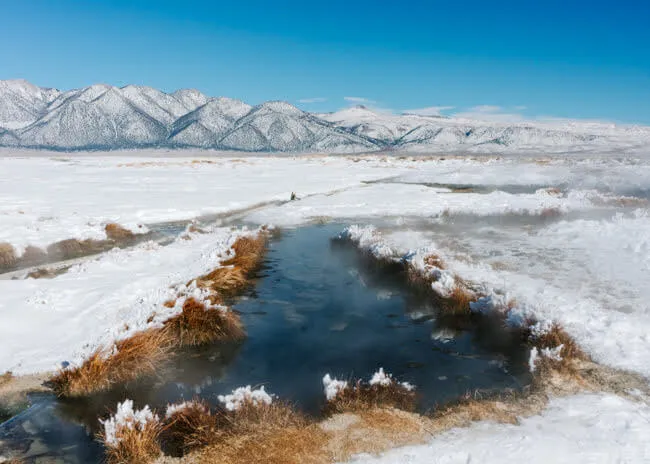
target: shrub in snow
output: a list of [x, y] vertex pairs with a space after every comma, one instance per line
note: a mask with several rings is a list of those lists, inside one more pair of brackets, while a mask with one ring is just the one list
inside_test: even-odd
[[324, 376], [323, 381], [324, 389], [327, 402], [325, 406], [325, 413], [335, 413], [368, 409], [376, 407], [393, 407], [406, 410], [413, 410], [415, 406], [415, 387], [407, 382], [398, 382], [381, 368], [373, 374], [367, 383], [360, 380], [350, 384], [333, 378], [328, 374]]
[[244, 387], [240, 387], [232, 391], [232, 393], [228, 395], [219, 395], [218, 399], [228, 411], [234, 411], [238, 410], [246, 404], [256, 406], [265, 404], [270, 405], [273, 400], [273, 396], [264, 391], [264, 385], [258, 389], [252, 389], [250, 385]]
[[139, 463], [151, 461], [161, 454], [158, 438], [161, 430], [159, 418], [146, 406], [140, 410], [134, 409], [132, 400], [127, 400], [118, 404], [116, 414], [101, 422], [104, 428], [102, 436], [106, 449], [107, 462], [112, 463]]

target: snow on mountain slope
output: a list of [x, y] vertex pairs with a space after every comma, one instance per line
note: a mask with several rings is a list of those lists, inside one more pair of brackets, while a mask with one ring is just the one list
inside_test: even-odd
[[109, 148], [153, 145], [165, 139], [168, 131], [163, 124], [137, 107], [122, 95], [118, 88], [90, 88], [78, 95], [70, 96], [63, 101], [56, 101], [58, 106], [35, 123], [17, 132], [21, 145], [36, 147], [53, 147], [67, 149], [92, 148]]
[[368, 137], [389, 143], [402, 136], [410, 131], [426, 122], [427, 118], [410, 115], [405, 115], [401, 116], [397, 115], [376, 113], [362, 105], [358, 105], [353, 107], [344, 109], [333, 113], [321, 114], [320, 117], [325, 120], [346, 128], [358, 135]]
[[609, 123], [553, 120], [511, 123], [407, 114], [395, 115], [358, 106], [326, 114], [309, 114], [285, 102], [267, 102], [254, 107], [238, 100], [226, 98], [209, 98], [197, 90], [183, 89], [169, 94], [150, 87], [129, 85], [121, 88], [100, 84], [64, 92], [37, 87], [23, 80], [0, 81], [0, 146], [49, 148], [63, 150], [135, 148], [145, 146], [168, 147], [194, 147], [254, 151], [313, 152], [354, 152], [390, 149], [417, 152], [520, 152], [543, 149], [549, 152], [647, 152], [650, 145], [650, 128], [642, 126], [621, 126]]
[[180, 101], [171, 95], [150, 87], [128, 85], [120, 89], [120, 93], [142, 111], [168, 126], [169, 126], [180, 117], [184, 115], [188, 112], [188, 108]]
[[178, 119], [173, 125], [170, 140], [180, 145], [187, 146], [210, 147], [218, 147], [222, 137], [235, 126], [235, 122], [248, 113], [252, 107], [238, 100], [226, 98], [217, 98], [209, 101], [195, 110]]
[[22, 79], [10, 80], [0, 81], [0, 128], [15, 129], [23, 127], [33, 122], [45, 112], [46, 108], [50, 101], [58, 96], [59, 91], [54, 89], [46, 89], [38, 87]]
[[314, 116], [304, 112], [285, 102], [272, 101], [264, 103], [253, 108], [249, 114], [237, 121], [236, 127], [222, 139], [222, 145], [226, 148], [241, 149], [249, 151], [306, 151], [310, 150], [339, 151], [357, 151], [370, 150], [378, 148], [371, 140], [352, 134]]
[[195, 89], [181, 89], [176, 91], [171, 94], [177, 100], [186, 107], [188, 111], [193, 111], [199, 107], [205, 104], [211, 99], [207, 96]]

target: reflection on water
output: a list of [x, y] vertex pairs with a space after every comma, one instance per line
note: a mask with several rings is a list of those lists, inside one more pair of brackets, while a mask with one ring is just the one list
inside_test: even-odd
[[[34, 462], [95, 462], [101, 460], [101, 447], [92, 440], [99, 424], [97, 420], [125, 398], [132, 398], [137, 405], [147, 404], [161, 408], [168, 402], [200, 396], [214, 403], [217, 396], [242, 385], [265, 385], [267, 390], [295, 403], [304, 410], [317, 414], [324, 400], [321, 379], [327, 373], [340, 377], [368, 377], [381, 366], [398, 378], [417, 385], [423, 410], [478, 389], [518, 388], [528, 380], [525, 349], [494, 327], [455, 329], [441, 323], [427, 295], [409, 288], [400, 266], [385, 268], [369, 262], [351, 246], [330, 240], [342, 227], [329, 225], [308, 227], [284, 232], [280, 240], [272, 240], [265, 264], [254, 287], [234, 304], [247, 329], [248, 339], [238, 345], [225, 345], [186, 350], [170, 361], [157, 379], [120, 387], [109, 393], [83, 400], [59, 401], [48, 395], [33, 398], [34, 407], [0, 427], [0, 438], [11, 448], [26, 454]], [[58, 460], [40, 461], [35, 456], [45, 454]]]

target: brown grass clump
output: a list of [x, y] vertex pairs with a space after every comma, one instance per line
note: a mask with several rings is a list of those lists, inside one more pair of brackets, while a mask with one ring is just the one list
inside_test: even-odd
[[214, 292], [220, 293], [224, 295], [234, 295], [240, 292], [248, 286], [249, 282], [246, 271], [239, 267], [219, 267], [213, 271], [196, 279], [197, 285], [201, 288], [208, 288]]
[[219, 441], [201, 451], [196, 457], [195, 462], [217, 464], [264, 463], [275, 464], [324, 463], [332, 461], [324, 449], [327, 439], [326, 433], [315, 424], [286, 403], [256, 404], [245, 403], [237, 410], [225, 413], [230, 424]]
[[16, 265], [17, 261], [17, 258], [14, 247], [8, 243], [0, 243], [0, 268], [9, 268]]
[[82, 396], [109, 389], [114, 385], [134, 380], [141, 377], [155, 375], [159, 367], [169, 356], [172, 344], [170, 336], [166, 331], [155, 329], [150, 329], [135, 334], [129, 338], [116, 342], [113, 354], [105, 349], [98, 349], [79, 367], [62, 370], [49, 380], [54, 391], [61, 396]]
[[1, 375], [0, 376], [0, 387], [7, 384], [12, 381], [14, 377], [12, 372], [8, 371]]
[[563, 346], [559, 353], [561, 358], [559, 360], [540, 355], [535, 363], [536, 380], [539, 381], [547, 377], [554, 371], [570, 376], [577, 377], [578, 375], [576, 361], [590, 361], [589, 356], [582, 350], [571, 336], [557, 323], [553, 323], [549, 329], [539, 334], [532, 334], [529, 330], [526, 334], [529, 344], [530, 345], [540, 351], [546, 349], [552, 349]]
[[105, 227], [105, 232], [108, 239], [119, 242], [130, 241], [135, 238], [135, 234], [129, 230], [120, 225], [116, 223], [108, 223]]
[[554, 348], [560, 345], [564, 345], [561, 353], [564, 358], [573, 359], [588, 360], [588, 356], [583, 352], [573, 338], [557, 323], [553, 323], [550, 329], [539, 336], [534, 337], [533, 344], [540, 349], [545, 348]]
[[106, 446], [106, 462], [109, 464], [144, 464], [152, 462], [160, 456], [161, 452], [158, 440], [159, 431], [157, 425], [153, 424], [148, 424], [142, 430], [128, 429], [123, 429], [120, 442], [115, 446]]
[[99, 439], [104, 442], [106, 459], [107, 464], [146, 464], [152, 462], [161, 455], [159, 440], [161, 429], [161, 425], [157, 417], [151, 414], [144, 420], [139, 420], [134, 417], [129, 417], [114, 425], [113, 437], [108, 437], [106, 422], [104, 431], [99, 434]]
[[411, 411], [415, 410], [416, 404], [416, 395], [414, 391], [408, 389], [394, 381], [387, 385], [374, 384], [374, 385], [366, 384], [359, 380], [356, 383], [341, 390], [337, 394], [333, 399], [328, 400], [324, 408], [324, 414], [329, 415], [338, 413], [363, 411], [375, 408], [393, 408], [407, 411]]
[[424, 257], [424, 262], [426, 265], [435, 267], [441, 269], [446, 269], [446, 265], [444, 261], [437, 255], [433, 254], [428, 255]]
[[47, 261], [47, 253], [41, 248], [30, 245], [25, 248], [25, 249], [20, 259], [23, 265], [35, 265]]
[[249, 285], [249, 280], [254, 271], [258, 269], [262, 262], [265, 252], [266, 236], [263, 232], [254, 237], [246, 236], [239, 237], [232, 246], [233, 256], [221, 262], [224, 267], [220, 267], [209, 273], [196, 279], [197, 285], [202, 288], [208, 288], [219, 294], [226, 295], [234, 295], [240, 292]]
[[441, 304], [443, 312], [446, 316], [467, 316], [471, 313], [470, 308], [470, 303], [475, 301], [476, 297], [470, 292], [459, 285], [456, 285], [452, 291], [448, 296], [442, 298], [442, 304]]
[[164, 330], [178, 346], [194, 346], [212, 343], [219, 341], [227, 341], [240, 340], [245, 337], [245, 332], [237, 314], [228, 309], [206, 308], [205, 304], [193, 298], [188, 298], [183, 305], [182, 312], [164, 322]]
[[324, 464], [332, 462], [330, 455], [325, 449], [327, 442], [327, 435], [316, 423], [305, 427], [299, 427], [291, 426], [284, 429], [273, 429], [265, 432], [236, 435], [228, 438], [228, 440], [206, 448], [194, 456], [193, 462], [208, 464], [250, 464], [254, 463], [275, 464]]
[[62, 260], [75, 258], [90, 254], [101, 252], [115, 245], [114, 243], [109, 241], [100, 241], [88, 239], [84, 240], [72, 239], [67, 239], [52, 244], [47, 247], [48, 258], [55, 260]]
[[222, 414], [213, 414], [208, 404], [199, 400], [188, 402], [165, 417], [161, 434], [161, 441], [164, 445], [165, 451], [174, 456], [181, 456], [194, 449], [201, 448], [217, 442], [221, 439], [225, 431], [224, 422], [226, 417]]
[[247, 236], [243, 236], [237, 239], [232, 246], [235, 256], [220, 263], [225, 266], [234, 266], [243, 269], [245, 273], [250, 273], [256, 270], [261, 263], [265, 252], [266, 238], [264, 234], [259, 234], [255, 237]]

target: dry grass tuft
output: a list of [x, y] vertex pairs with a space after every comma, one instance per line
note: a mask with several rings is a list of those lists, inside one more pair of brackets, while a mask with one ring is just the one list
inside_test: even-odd
[[53, 268], [39, 268], [35, 270], [28, 273], [26, 277], [34, 279], [52, 279], [60, 275], [65, 274], [69, 270], [71, 266], [63, 266], [65, 267]]
[[5, 385], [12, 381], [14, 377], [12, 372], [8, 371], [1, 375], [0, 376], [0, 387]]
[[41, 263], [47, 261], [47, 253], [41, 248], [29, 245], [25, 249], [21, 258], [21, 262], [26, 265], [33, 265]]
[[213, 444], [201, 451], [196, 457], [196, 462], [221, 464], [266, 463], [280, 464], [291, 463], [319, 463], [332, 462], [323, 448], [328, 438], [323, 430], [288, 404], [279, 402], [263, 404], [244, 403], [238, 410], [223, 413], [225, 418], [224, 429]]
[[301, 413], [296, 410], [291, 404], [279, 401], [275, 401], [270, 404], [255, 404], [250, 401], [246, 401], [237, 409], [229, 413], [231, 417], [233, 433], [240, 434], [259, 433], [263, 431], [282, 430], [291, 427], [305, 427], [311, 423], [309, 419]]
[[456, 285], [450, 294], [442, 299], [442, 304], [441, 304], [443, 312], [446, 316], [468, 316], [471, 314], [470, 303], [475, 301], [476, 297], [471, 293], [460, 285]]
[[437, 255], [433, 254], [428, 255], [424, 257], [424, 262], [426, 265], [435, 267], [441, 269], [446, 269], [446, 265], [444, 261]]
[[192, 450], [216, 443], [222, 439], [227, 425], [224, 414], [213, 414], [208, 404], [199, 400], [189, 402], [182, 408], [177, 410], [165, 418], [162, 429], [161, 438], [165, 451], [174, 456], [181, 456]]
[[0, 268], [9, 268], [15, 266], [17, 262], [17, 258], [14, 247], [8, 243], [0, 243]]
[[[161, 427], [159, 421], [148, 421], [144, 426], [138, 427], [120, 427], [116, 435], [119, 440], [116, 444], [112, 445], [105, 443], [106, 447], [105, 455], [107, 464], [146, 464], [152, 462], [161, 455], [161, 450], [159, 442], [159, 438], [161, 431]], [[103, 434], [99, 435], [100, 440], [105, 441]]]
[[110, 241], [99, 241], [88, 239], [84, 240], [72, 239], [67, 239], [52, 244], [47, 247], [48, 258], [55, 260], [61, 260], [77, 258], [83, 256], [104, 251], [114, 246], [114, 243]]
[[94, 352], [80, 367], [64, 369], [50, 379], [54, 391], [61, 396], [82, 396], [109, 389], [115, 385], [135, 380], [141, 377], [156, 375], [158, 368], [169, 356], [172, 343], [172, 339], [166, 331], [157, 329], [149, 329], [117, 342], [113, 352], [100, 349]]
[[220, 267], [209, 273], [196, 279], [197, 286], [201, 288], [207, 288], [214, 292], [226, 295], [234, 295], [240, 292], [248, 286], [249, 282], [246, 271], [239, 267], [234, 267]]
[[228, 309], [206, 308], [205, 304], [193, 298], [189, 298], [184, 303], [181, 313], [165, 321], [164, 330], [177, 346], [194, 346], [212, 343], [219, 341], [233, 341], [245, 338], [245, 332], [237, 314]]
[[537, 383], [549, 378], [555, 371], [565, 376], [574, 377], [577, 381], [579, 376], [577, 364], [578, 361], [590, 361], [589, 356], [582, 350], [571, 336], [557, 323], [553, 323], [549, 329], [540, 334], [535, 335], [528, 332], [526, 336], [530, 345], [540, 350], [548, 349], [552, 350], [560, 346], [563, 346], [559, 353], [560, 359], [543, 356], [538, 357], [536, 362], [535, 379]]
[[105, 232], [108, 239], [118, 242], [130, 241], [135, 238], [135, 234], [129, 230], [120, 225], [116, 223], [110, 223], [105, 226]]
[[416, 395], [414, 391], [406, 388], [394, 381], [387, 385], [374, 384], [374, 385], [366, 384], [359, 380], [351, 386], [349, 386], [339, 391], [335, 397], [327, 402], [324, 408], [324, 414], [331, 415], [339, 413], [364, 411], [375, 408], [393, 408], [408, 411], [413, 411], [416, 407]]
[[261, 263], [266, 249], [266, 236], [261, 233], [254, 237], [250, 236], [242, 236], [236, 240], [232, 247], [235, 256], [220, 263], [225, 266], [233, 266], [242, 269], [247, 275], [257, 269]]
[[315, 423], [306, 427], [297, 427], [291, 426], [284, 429], [273, 429], [258, 433], [254, 433], [235, 435], [215, 445], [207, 447], [195, 456], [193, 461], [208, 464], [250, 464], [254, 463], [275, 464], [324, 464], [333, 462], [325, 448], [328, 438], [326, 433]]

